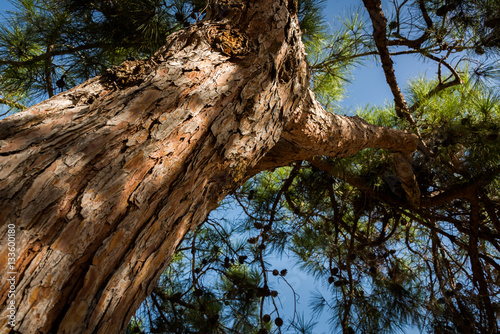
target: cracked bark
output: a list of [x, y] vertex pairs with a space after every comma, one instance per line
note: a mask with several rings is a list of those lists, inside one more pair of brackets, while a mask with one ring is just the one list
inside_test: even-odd
[[[91, 80], [0, 122], [0, 235], [6, 235], [7, 224], [15, 224], [17, 257], [16, 330], [25, 333], [117, 333], [123, 331], [135, 310], [155, 286], [157, 279], [185, 234], [205, 219], [223, 197], [259, 171], [317, 155], [348, 156], [366, 147], [379, 147], [407, 154], [416, 148], [415, 135], [371, 125], [358, 118], [343, 117], [325, 112], [308, 89], [309, 79], [293, 1], [260, 1], [250, 3], [234, 1], [233, 6], [214, 4], [211, 10], [211, 19], [171, 35], [162, 49], [149, 61], [124, 64], [108, 76]], [[3, 270], [0, 285], [0, 305], [8, 301], [8, 283]], [[0, 267], [6, 268], [7, 248], [3, 243], [0, 249]], [[3, 306], [0, 315], [0, 327], [6, 327], [7, 309]], [[262, 26], [271, 27], [264, 32]]]

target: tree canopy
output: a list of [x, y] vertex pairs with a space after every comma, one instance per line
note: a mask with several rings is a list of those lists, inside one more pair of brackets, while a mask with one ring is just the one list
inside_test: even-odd
[[[344, 333], [391, 333], [412, 326], [434, 333], [495, 333], [499, 331], [500, 301], [500, 97], [498, 89], [500, 34], [500, 6], [498, 1], [439, 0], [389, 1], [364, 0], [356, 13], [329, 26], [323, 16], [325, 1], [299, 0], [298, 12], [308, 57], [312, 88], [322, 105], [333, 113], [345, 113], [338, 105], [353, 69], [374, 58], [380, 62], [395, 103], [356, 110], [357, 115], [371, 123], [411, 131], [419, 137], [419, 149], [410, 156], [418, 192], [408, 188], [392, 162], [399, 158], [383, 150], [365, 150], [347, 159], [320, 157], [256, 175], [221, 204], [220, 212], [233, 205], [232, 215], [214, 215], [187, 236], [167, 270], [129, 325], [128, 333], [314, 333], [315, 324], [298, 311], [285, 315], [279, 301], [285, 283], [295, 296], [301, 295], [288, 280], [290, 268], [275, 267], [279, 256], [290, 257], [323, 288], [309, 304], [315, 312], [328, 315], [332, 328]], [[0, 93], [5, 115], [94, 77], [111, 73], [108, 69], [127, 60], [148, 58], [160, 47], [169, 34], [210, 17], [204, 0], [49, 1], [19, 0], [0, 30]], [[394, 71], [393, 58], [409, 54], [433, 66], [436, 76], [415, 78], [403, 88]]]

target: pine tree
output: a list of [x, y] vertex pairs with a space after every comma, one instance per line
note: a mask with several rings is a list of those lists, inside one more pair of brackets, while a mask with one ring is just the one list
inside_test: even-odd
[[[343, 332], [390, 332], [408, 324], [442, 333], [468, 332], [495, 333], [498, 327], [498, 150], [499, 98], [483, 80], [495, 73], [480, 56], [494, 54], [498, 49], [493, 21], [498, 7], [495, 3], [417, 1], [393, 4], [392, 11], [382, 10], [380, 0], [363, 0], [367, 20], [356, 16], [331, 35], [321, 20], [321, 2], [217, 1], [48, 1], [23, 0], [0, 34], [1, 101], [13, 110], [63, 91], [57, 96], [0, 122], [0, 170], [2, 233], [11, 224], [18, 228], [22, 299], [19, 303], [17, 331], [108, 332], [123, 329], [143, 298], [150, 295], [128, 327], [129, 332], [217, 333], [234, 332], [258, 333], [281, 332], [290, 324], [298, 331], [310, 331], [314, 324], [280, 313], [277, 280], [287, 281], [287, 268], [270, 268], [265, 259], [271, 251], [293, 252], [307, 271], [330, 288], [332, 296], [317, 296], [317, 309], [327, 310]], [[380, 59], [395, 104], [360, 112], [362, 118], [341, 116], [326, 112], [321, 105], [334, 112], [350, 68], [369, 57]], [[406, 93], [400, 89], [391, 61], [399, 54], [416, 54], [436, 64], [437, 78], [413, 81]], [[230, 192], [248, 217], [235, 235], [226, 224], [205, 217]], [[183, 238], [184, 253], [172, 254]], [[273, 28], [262, 36], [264, 22]], [[170, 268], [163, 269], [172, 256]]]

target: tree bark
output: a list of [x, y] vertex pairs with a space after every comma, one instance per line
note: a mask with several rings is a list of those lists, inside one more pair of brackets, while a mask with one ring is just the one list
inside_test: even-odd
[[[324, 112], [308, 88], [309, 77], [297, 19], [295, 1], [220, 1], [212, 3], [208, 20], [169, 36], [165, 46], [150, 60], [126, 62], [119, 67], [0, 122], [0, 265], [2, 269], [0, 285], [0, 328], [7, 328], [10, 314], [7, 307], [14, 299], [15, 313], [12, 330], [24, 333], [121, 333], [138, 306], [151, 291], [184, 235], [208, 216], [221, 199], [259, 171], [311, 158], [315, 155], [348, 156], [366, 147], [379, 147], [408, 154], [416, 148], [415, 135], [374, 126], [358, 118], [344, 117]], [[15, 233], [16, 263], [9, 268], [7, 236]], [[15, 299], [10, 294], [10, 272], [15, 272]]]

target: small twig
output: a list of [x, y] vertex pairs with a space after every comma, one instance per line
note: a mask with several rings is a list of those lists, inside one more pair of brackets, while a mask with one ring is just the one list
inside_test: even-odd
[[[458, 85], [463, 83], [459, 74], [452, 66], [442, 59], [437, 58], [437, 57], [430, 54], [424, 55], [428, 58], [438, 62], [438, 78], [439, 82], [435, 87], [426, 94], [425, 99], [427, 99], [437, 94], [443, 90], [453, 86]], [[451, 73], [450, 77], [446, 78], [443, 82], [442, 78], [441, 65], [444, 65]], [[412, 113], [421, 106], [422, 101], [417, 101], [408, 109]], [[454, 77], [454, 80], [448, 81], [451, 77]]]

